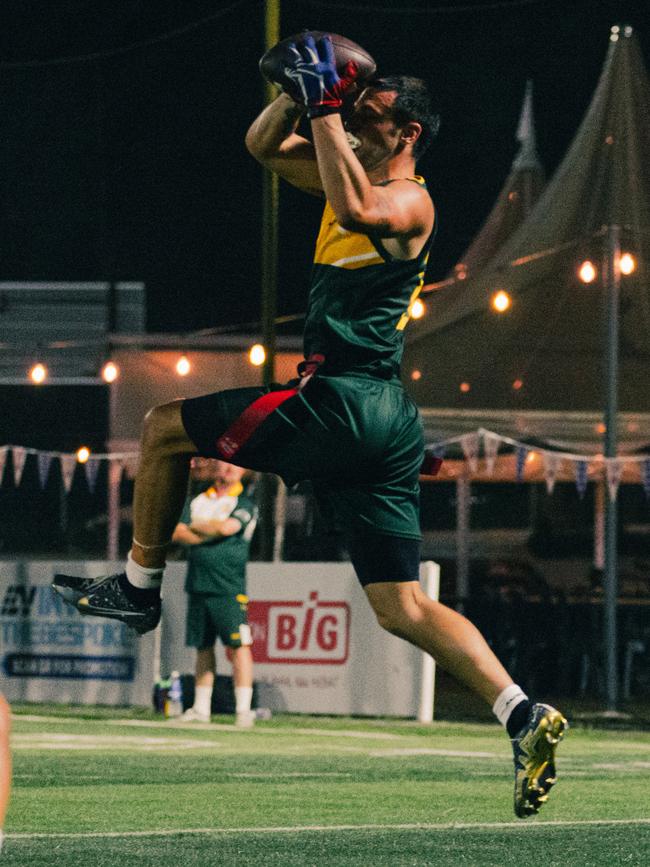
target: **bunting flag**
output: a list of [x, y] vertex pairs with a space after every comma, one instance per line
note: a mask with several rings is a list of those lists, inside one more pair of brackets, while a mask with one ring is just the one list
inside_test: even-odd
[[500, 437], [486, 431], [483, 436], [484, 453], [487, 473], [490, 477], [493, 474], [499, 446], [500, 442]]
[[519, 484], [523, 481], [525, 466], [528, 450], [526, 446], [519, 444], [516, 449], [516, 480]]
[[582, 500], [586, 491], [588, 482], [588, 460], [577, 460], [575, 466], [576, 484], [579, 496]]
[[15, 487], [19, 487], [20, 485], [23, 473], [27, 452], [25, 448], [20, 446], [13, 446], [12, 451], [13, 469], [14, 483]]
[[8, 452], [8, 448], [4, 447], [0, 447], [0, 486], [2, 483], [7, 456]]
[[38, 452], [37, 459], [38, 475], [41, 489], [45, 488], [51, 465], [53, 456], [51, 452]]
[[75, 454], [62, 454], [60, 457], [61, 474], [64, 487], [66, 494], [70, 492], [76, 467], [78, 462]]
[[547, 492], [550, 496], [553, 492], [557, 476], [562, 460], [561, 456], [559, 454], [552, 452], [543, 452], [544, 471], [544, 475]]
[[642, 475], [644, 492], [645, 492], [646, 499], [650, 499], [650, 459], [645, 459], [643, 462]]
[[623, 468], [623, 463], [617, 459], [611, 459], [606, 461], [606, 478], [608, 489], [610, 499], [612, 502], [616, 500], [618, 490], [621, 480]]
[[86, 461], [84, 465], [88, 486], [91, 493], [94, 493], [97, 479], [100, 462], [100, 460], [91, 458]]
[[478, 467], [479, 437], [478, 433], [464, 434], [460, 439], [461, 446], [464, 456], [468, 463], [471, 472], [476, 472]]

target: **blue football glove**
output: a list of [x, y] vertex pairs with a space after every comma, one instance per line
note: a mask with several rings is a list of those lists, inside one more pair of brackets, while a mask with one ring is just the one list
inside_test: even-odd
[[351, 60], [346, 66], [342, 78], [337, 71], [333, 46], [329, 35], [324, 35], [316, 44], [312, 36], [306, 36], [304, 42], [297, 46], [294, 42], [288, 47], [292, 57], [291, 63], [285, 67], [285, 73], [299, 88], [310, 119], [342, 111], [344, 92], [355, 82], [358, 72], [358, 64]]

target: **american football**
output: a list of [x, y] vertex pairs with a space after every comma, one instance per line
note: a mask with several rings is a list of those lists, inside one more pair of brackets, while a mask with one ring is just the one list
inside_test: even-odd
[[354, 61], [358, 64], [359, 70], [358, 81], [362, 82], [372, 77], [376, 71], [376, 63], [368, 52], [352, 40], [337, 34], [306, 30], [299, 33], [283, 39], [265, 53], [260, 60], [259, 65], [260, 71], [267, 80], [280, 86], [286, 92], [296, 98], [301, 98], [297, 92], [295, 83], [285, 73], [285, 67], [291, 62], [291, 56], [289, 52], [289, 45], [293, 43], [300, 45], [307, 36], [312, 36], [316, 42], [324, 35], [329, 35], [333, 45], [337, 66], [337, 70], [341, 75], [349, 61]]

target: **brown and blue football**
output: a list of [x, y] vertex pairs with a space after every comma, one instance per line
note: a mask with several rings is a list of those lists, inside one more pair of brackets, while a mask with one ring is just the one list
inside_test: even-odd
[[260, 60], [259, 67], [262, 74], [267, 80], [278, 85], [286, 92], [299, 101], [301, 97], [296, 84], [285, 74], [285, 68], [293, 59], [289, 49], [290, 43], [301, 44], [310, 34], [316, 42], [324, 35], [329, 35], [332, 42], [338, 73], [342, 75], [349, 61], [355, 61], [358, 66], [358, 82], [362, 87], [364, 82], [371, 78], [376, 72], [376, 63], [367, 51], [351, 40], [337, 34], [306, 30], [298, 34], [283, 39], [265, 53]]

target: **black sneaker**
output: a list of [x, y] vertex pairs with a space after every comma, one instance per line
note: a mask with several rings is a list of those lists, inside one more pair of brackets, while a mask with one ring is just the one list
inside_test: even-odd
[[109, 618], [121, 621], [140, 634], [153, 630], [159, 622], [161, 614], [161, 604], [159, 596], [153, 596], [150, 601], [134, 603], [126, 595], [120, 583], [126, 579], [123, 573], [90, 580], [90, 584], [85, 584], [89, 579], [75, 579], [74, 576], [55, 575], [52, 586], [64, 599], [82, 614]]
[[98, 579], [60, 574], [56, 574], [52, 586], [56, 591], [65, 601], [74, 606], [80, 597], [85, 595], [87, 589]]
[[567, 721], [559, 710], [545, 704], [533, 704], [527, 723], [512, 741], [515, 769], [514, 812], [520, 818], [526, 818], [537, 813], [541, 807], [547, 800], [550, 789], [557, 781], [555, 765], [555, 753], [556, 747], [568, 727]]

